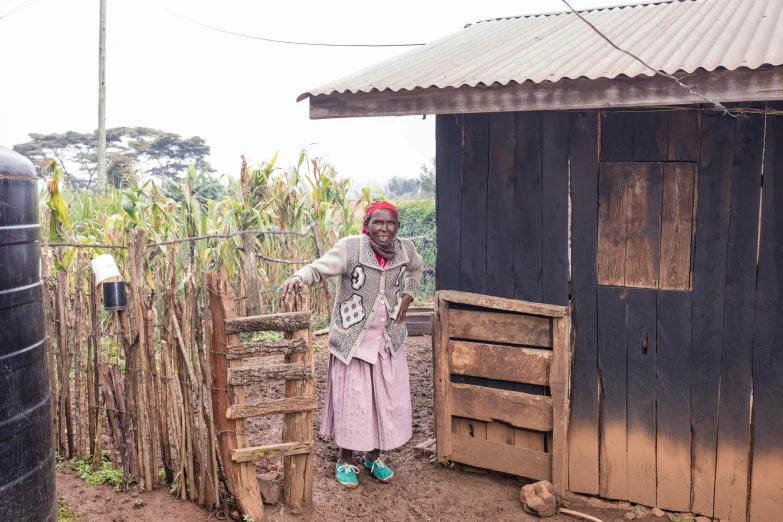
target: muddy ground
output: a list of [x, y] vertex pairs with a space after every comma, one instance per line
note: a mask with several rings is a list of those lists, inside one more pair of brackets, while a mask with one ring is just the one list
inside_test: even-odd
[[[523, 512], [518, 495], [523, 482], [511, 477], [465, 471], [458, 465], [448, 468], [417, 454], [413, 447], [432, 437], [432, 368], [430, 339], [426, 337], [409, 338], [405, 348], [410, 369], [413, 407], [413, 438], [399, 449], [384, 453], [385, 462], [395, 471], [396, 479], [391, 485], [378, 483], [363, 471], [360, 475], [360, 487], [347, 491], [334, 480], [334, 470], [338, 449], [332, 441], [316, 435], [320, 424], [328, 358], [324, 336], [315, 340], [320, 348], [315, 354], [319, 408], [315, 413], [316, 447], [314, 466], [314, 506], [294, 513], [281, 504], [266, 507], [267, 519], [273, 521], [368, 520], [400, 521], [455, 520], [527, 521], [540, 519]], [[139, 494], [115, 492], [109, 485], [90, 487], [64, 468], [58, 471], [57, 491], [66, 501], [69, 509], [77, 514], [80, 522], [148, 522], [164, 520], [172, 522], [198, 522], [223, 518], [223, 514], [211, 514], [190, 503], [173, 498], [165, 488]], [[606, 522], [623, 520], [628, 511], [613, 503], [573, 495], [567, 502], [570, 508], [587, 513]], [[249, 421], [250, 442], [253, 446], [281, 442], [282, 415]], [[253, 385], [246, 388], [247, 403], [283, 397], [281, 382], [278, 386]], [[270, 459], [256, 464], [258, 474], [282, 480], [282, 459]], [[557, 515], [548, 519], [554, 522], [577, 520], [567, 515]]]

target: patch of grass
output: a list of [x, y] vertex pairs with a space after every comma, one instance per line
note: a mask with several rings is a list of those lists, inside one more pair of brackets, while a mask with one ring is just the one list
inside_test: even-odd
[[[123, 470], [113, 468], [110, 462], [102, 460], [99, 469], [94, 472], [91, 469], [92, 458], [89, 454], [82, 459], [75, 458], [71, 460], [71, 467], [76, 474], [84, 481], [86, 485], [99, 485], [107, 482], [113, 486], [116, 491], [120, 491], [123, 484], [124, 478]], [[133, 481], [133, 477], [129, 476], [129, 483]]]
[[329, 317], [327, 314], [312, 315], [311, 326], [311, 330], [316, 331], [321, 330], [329, 327], [330, 324]]
[[249, 333], [241, 333], [241, 340], [245, 342], [256, 342], [264, 340], [276, 340], [283, 339], [283, 332], [265, 331]]
[[66, 462], [66, 458], [58, 453], [55, 453], [55, 467], [58, 469], [62, 469]]
[[78, 522], [78, 516], [73, 512], [68, 509], [66, 502], [62, 496], [58, 496], [58, 511], [57, 522]]
[[637, 512], [645, 512], [646, 510], [644, 506], [640, 505], [636, 505], [631, 507], [631, 510]]
[[675, 513], [669, 513], [668, 516], [670, 522], [695, 522], [695, 518], [691, 514]]

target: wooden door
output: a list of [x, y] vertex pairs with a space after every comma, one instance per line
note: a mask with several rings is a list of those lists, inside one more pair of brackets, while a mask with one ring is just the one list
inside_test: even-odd
[[[563, 494], [567, 488], [566, 459], [567, 389], [569, 371], [567, 338], [568, 320], [566, 307], [528, 302], [453, 291], [441, 291], [436, 293], [437, 309], [433, 317], [434, 376], [435, 392], [435, 425], [438, 459], [453, 461], [537, 480], [550, 480], [558, 493]], [[504, 388], [524, 389], [524, 385], [542, 386], [548, 392], [544, 395], [460, 383], [460, 376], [490, 379], [494, 382], [523, 384]]]

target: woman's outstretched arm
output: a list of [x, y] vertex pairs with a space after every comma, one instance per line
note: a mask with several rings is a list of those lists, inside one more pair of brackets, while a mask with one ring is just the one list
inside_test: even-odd
[[347, 268], [345, 245], [344, 240], [340, 240], [334, 247], [325, 253], [322, 257], [300, 269], [290, 278], [281, 285], [279, 291], [280, 297], [284, 297], [296, 282], [300, 282], [309, 287], [313, 286], [331, 277], [343, 275]]

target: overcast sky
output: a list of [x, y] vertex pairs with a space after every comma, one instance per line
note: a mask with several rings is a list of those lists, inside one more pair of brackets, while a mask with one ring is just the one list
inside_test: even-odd
[[[307, 101], [295, 102], [299, 94], [405, 51], [399, 48], [326, 48], [267, 43], [217, 32], [179, 18], [168, 11], [223, 29], [269, 38], [334, 43], [425, 43], [461, 29], [467, 23], [494, 17], [564, 10], [562, 0], [398, 1], [392, 3], [323, 1], [181, 0], [107, 0], [107, 127], [148, 126], [184, 136], [201, 135], [211, 148], [210, 163], [220, 172], [236, 176], [243, 153], [254, 163], [267, 159], [279, 148], [281, 165], [292, 164], [303, 147], [331, 161], [342, 175], [360, 182], [381, 184], [393, 175], [414, 176], [434, 155], [434, 118], [421, 116], [310, 121]], [[28, 133], [87, 132], [97, 129], [98, 0], [0, 0], [0, 23], [0, 144], [9, 147], [27, 140]], [[622, 0], [571, 0], [575, 8], [624, 4]]]

